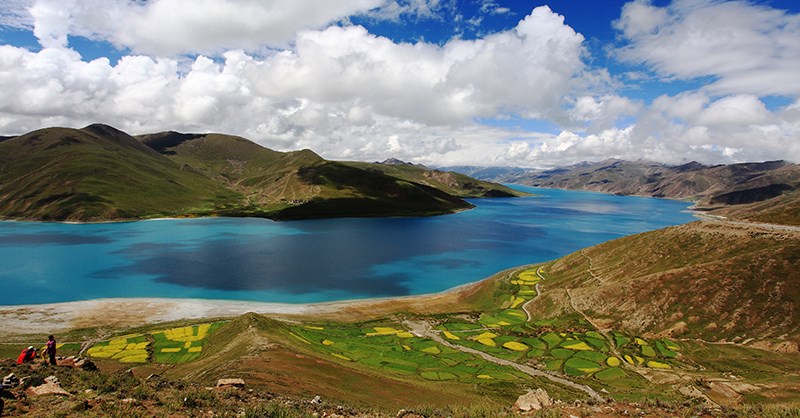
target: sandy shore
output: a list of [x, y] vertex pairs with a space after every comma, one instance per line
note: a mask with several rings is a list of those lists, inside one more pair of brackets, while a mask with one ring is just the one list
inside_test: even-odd
[[[58, 333], [73, 329], [92, 327], [123, 327], [185, 319], [224, 317], [230, 317], [249, 312], [265, 314], [285, 314], [289, 315], [320, 314], [340, 309], [345, 303], [305, 304], [286, 304], [220, 300], [149, 298], [121, 298], [119, 299], [104, 299], [50, 304], [28, 305], [0, 306], [0, 336], [37, 333]], [[363, 303], [361, 300], [351, 303]]]

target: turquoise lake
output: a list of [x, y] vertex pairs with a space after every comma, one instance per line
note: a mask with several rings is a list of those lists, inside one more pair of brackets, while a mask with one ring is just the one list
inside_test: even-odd
[[437, 292], [482, 279], [510, 267], [550, 260], [614, 238], [692, 221], [686, 202], [582, 192], [512, 186], [537, 195], [524, 198], [470, 200], [478, 208], [453, 215], [418, 218], [337, 219], [283, 222], [246, 218], [216, 218], [93, 224], [18, 222], [0, 222], [0, 284], [0, 305], [34, 304], [118, 297], [203, 298], [299, 303], [420, 294]]

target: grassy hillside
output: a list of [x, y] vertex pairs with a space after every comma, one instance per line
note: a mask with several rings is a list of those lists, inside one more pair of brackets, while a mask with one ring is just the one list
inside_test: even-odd
[[[251, 216], [285, 219], [358, 216], [419, 216], [444, 214], [470, 208], [470, 204], [440, 188], [444, 183], [423, 184], [410, 180], [323, 159], [309, 150], [283, 153], [267, 149], [241, 137], [215, 134], [185, 134], [169, 132], [132, 137], [109, 126], [92, 125], [82, 129], [49, 128], [14, 137], [3, 137], [0, 143], [0, 217], [18, 219], [89, 221], [120, 220], [167, 216]], [[502, 191], [488, 191], [487, 196], [502, 195]]]
[[387, 162], [379, 163], [350, 162], [346, 164], [369, 171], [378, 172], [409, 181], [433, 187], [453, 195], [466, 198], [491, 197], [507, 197], [522, 196], [526, 194], [496, 183], [478, 180], [465, 175], [449, 171], [431, 170], [417, 165], [387, 160]]
[[225, 183], [229, 187], [246, 196], [248, 206], [253, 208], [254, 212], [261, 211], [276, 219], [292, 219], [347, 216], [397, 216], [442, 214], [471, 207], [468, 203], [442, 190], [371, 170], [365, 170], [351, 165], [325, 160], [309, 150], [284, 153], [269, 150], [243, 138], [216, 134], [202, 135], [190, 135], [169, 132], [139, 137], [143, 142], [179, 164], [189, 166]]
[[92, 125], [82, 129], [52, 128], [44, 129], [0, 142], [0, 213], [4, 217], [50, 220], [97, 220], [175, 215], [213, 210], [240, 198], [238, 194], [222, 186], [193, 170], [177, 165], [125, 133], [103, 125]]
[[764, 340], [772, 346], [796, 349], [800, 339], [800, 239], [797, 233], [710, 222], [697, 222], [618, 239], [583, 250], [555, 261], [545, 270], [553, 279], [544, 285], [544, 296], [531, 307], [536, 316], [558, 317], [580, 309], [599, 326], [641, 333], [708, 340], [744, 341], [750, 339]]
[[713, 211], [714, 215], [715, 214], [746, 221], [787, 225], [800, 225], [800, 191], [786, 193], [777, 197], [765, 201], [747, 204], [732, 206]]

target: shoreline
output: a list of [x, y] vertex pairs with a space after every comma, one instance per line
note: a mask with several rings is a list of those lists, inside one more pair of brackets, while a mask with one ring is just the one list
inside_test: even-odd
[[374, 309], [379, 312], [381, 306], [414, 305], [451, 299], [469, 290], [508, 272], [530, 266], [526, 264], [501, 271], [478, 281], [464, 284], [439, 292], [426, 294], [308, 303], [288, 303], [209, 299], [178, 299], [149, 297], [135, 298], [109, 298], [39, 304], [11, 305], [0, 305], [0, 337], [19, 336], [33, 334], [61, 333], [84, 328], [100, 328], [107, 327], [115, 329], [183, 320], [235, 317], [250, 312], [260, 314], [294, 316], [334, 316], [350, 312]]

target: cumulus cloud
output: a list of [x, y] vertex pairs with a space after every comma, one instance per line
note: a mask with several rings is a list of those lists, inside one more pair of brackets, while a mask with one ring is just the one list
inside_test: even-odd
[[309, 28], [319, 28], [357, 13], [362, 13], [383, 5], [384, 0], [340, 0], [329, 2], [310, 0], [156, 0], [146, 2], [130, 0], [35, 0], [29, 11], [33, 21], [34, 33], [45, 48], [67, 47], [67, 35], [83, 36], [90, 39], [107, 41], [122, 49], [129, 49], [137, 53], [161, 56], [172, 56], [189, 53], [210, 53], [231, 49], [257, 50], [266, 47], [283, 47], [289, 44], [298, 30]]
[[[6, 45], [0, 47], [0, 134], [14, 134], [52, 125], [81, 126], [95, 122], [108, 123], [135, 134], [165, 130], [236, 133], [278, 150], [310, 148], [331, 159], [381, 160], [391, 156], [431, 165], [454, 164], [548, 166], [608, 158], [645, 159], [677, 163], [691, 159], [712, 163], [784, 158], [800, 162], [800, 101], [796, 71], [796, 16], [742, 1], [679, 0], [663, 8], [641, 0], [626, 4], [616, 25], [626, 45], [614, 54], [625, 61], [645, 64], [652, 72], [635, 68], [617, 79], [607, 69], [587, 67], [584, 39], [547, 7], [538, 7], [511, 29], [472, 40], [452, 39], [441, 44], [396, 42], [341, 21], [353, 13], [399, 15], [430, 19], [452, 4], [435, 0], [349, 0], [321, 5], [310, 0], [198, 0], [214, 13], [199, 13], [198, 2], [185, 0], [10, 0], [16, 12], [2, 12], [11, 27], [32, 27], [44, 48], [37, 52]], [[654, 81], [652, 76], [669, 79], [714, 78], [710, 87], [656, 98], [649, 104], [620, 95], [620, 82]], [[104, 40], [135, 52], [112, 63], [106, 57], [87, 62], [68, 45], [68, 35]], [[556, 135], [479, 124], [476, 120], [543, 119], [562, 127]], [[793, 97], [791, 106], [770, 110], [761, 99], [766, 93]], [[486, 0], [483, 13], [501, 13], [496, 2]], [[187, 58], [186, 52], [209, 52]], [[722, 49], [716, 38], [726, 39]], [[173, 13], [182, 6], [187, 13]]]
[[621, 17], [614, 24], [627, 44], [615, 52], [616, 56], [627, 62], [644, 64], [664, 78], [691, 79], [710, 76], [714, 80], [705, 88], [716, 94], [753, 94], [758, 96], [781, 95], [796, 97], [800, 94], [800, 15], [745, 1], [675, 0], [669, 6], [657, 7], [648, 0], [636, 0], [623, 6]]
[[615, 123], [622, 118], [636, 115], [642, 106], [642, 102], [616, 95], [605, 95], [600, 97], [586, 96], [582, 96], [578, 98], [568, 113], [575, 121], [585, 124], [590, 133], [605, 130], [614, 127]]
[[360, 26], [331, 26], [322, 30], [301, 30], [296, 36], [293, 48], [260, 55], [232, 49], [216, 57], [199, 56], [186, 65], [181, 58], [158, 58], [142, 55], [123, 56], [115, 65], [104, 57], [87, 63], [74, 50], [63, 48], [57, 35], [51, 37], [54, 47], [35, 52], [10, 46], [0, 46], [0, 87], [9, 98], [0, 103], [0, 132], [10, 134], [54, 124], [77, 126], [97, 121], [112, 124], [135, 134], [170, 129], [189, 131], [212, 131], [239, 134], [278, 149], [312, 148], [331, 158], [383, 159], [390, 154], [422, 162], [486, 160], [485, 150], [501, 153], [502, 141], [518, 133], [476, 126], [475, 119], [507, 114], [568, 119], [564, 114], [565, 101], [584, 74], [582, 37], [563, 23], [563, 18], [544, 7], [536, 9], [513, 29], [475, 40], [452, 40], [442, 45], [419, 42], [415, 44], [398, 43], [370, 33]]
[[641, 159], [679, 164], [694, 160], [711, 164], [784, 159], [800, 162], [800, 101], [771, 113], [757, 97], [750, 95], [737, 95], [714, 99], [701, 92], [688, 92], [672, 96], [661, 96], [639, 113], [636, 123], [622, 128], [611, 128], [595, 133], [581, 133], [565, 130], [538, 143], [514, 144], [506, 149], [506, 156], [521, 165], [557, 166], [582, 161], [594, 161], [610, 158], [633, 160]]

